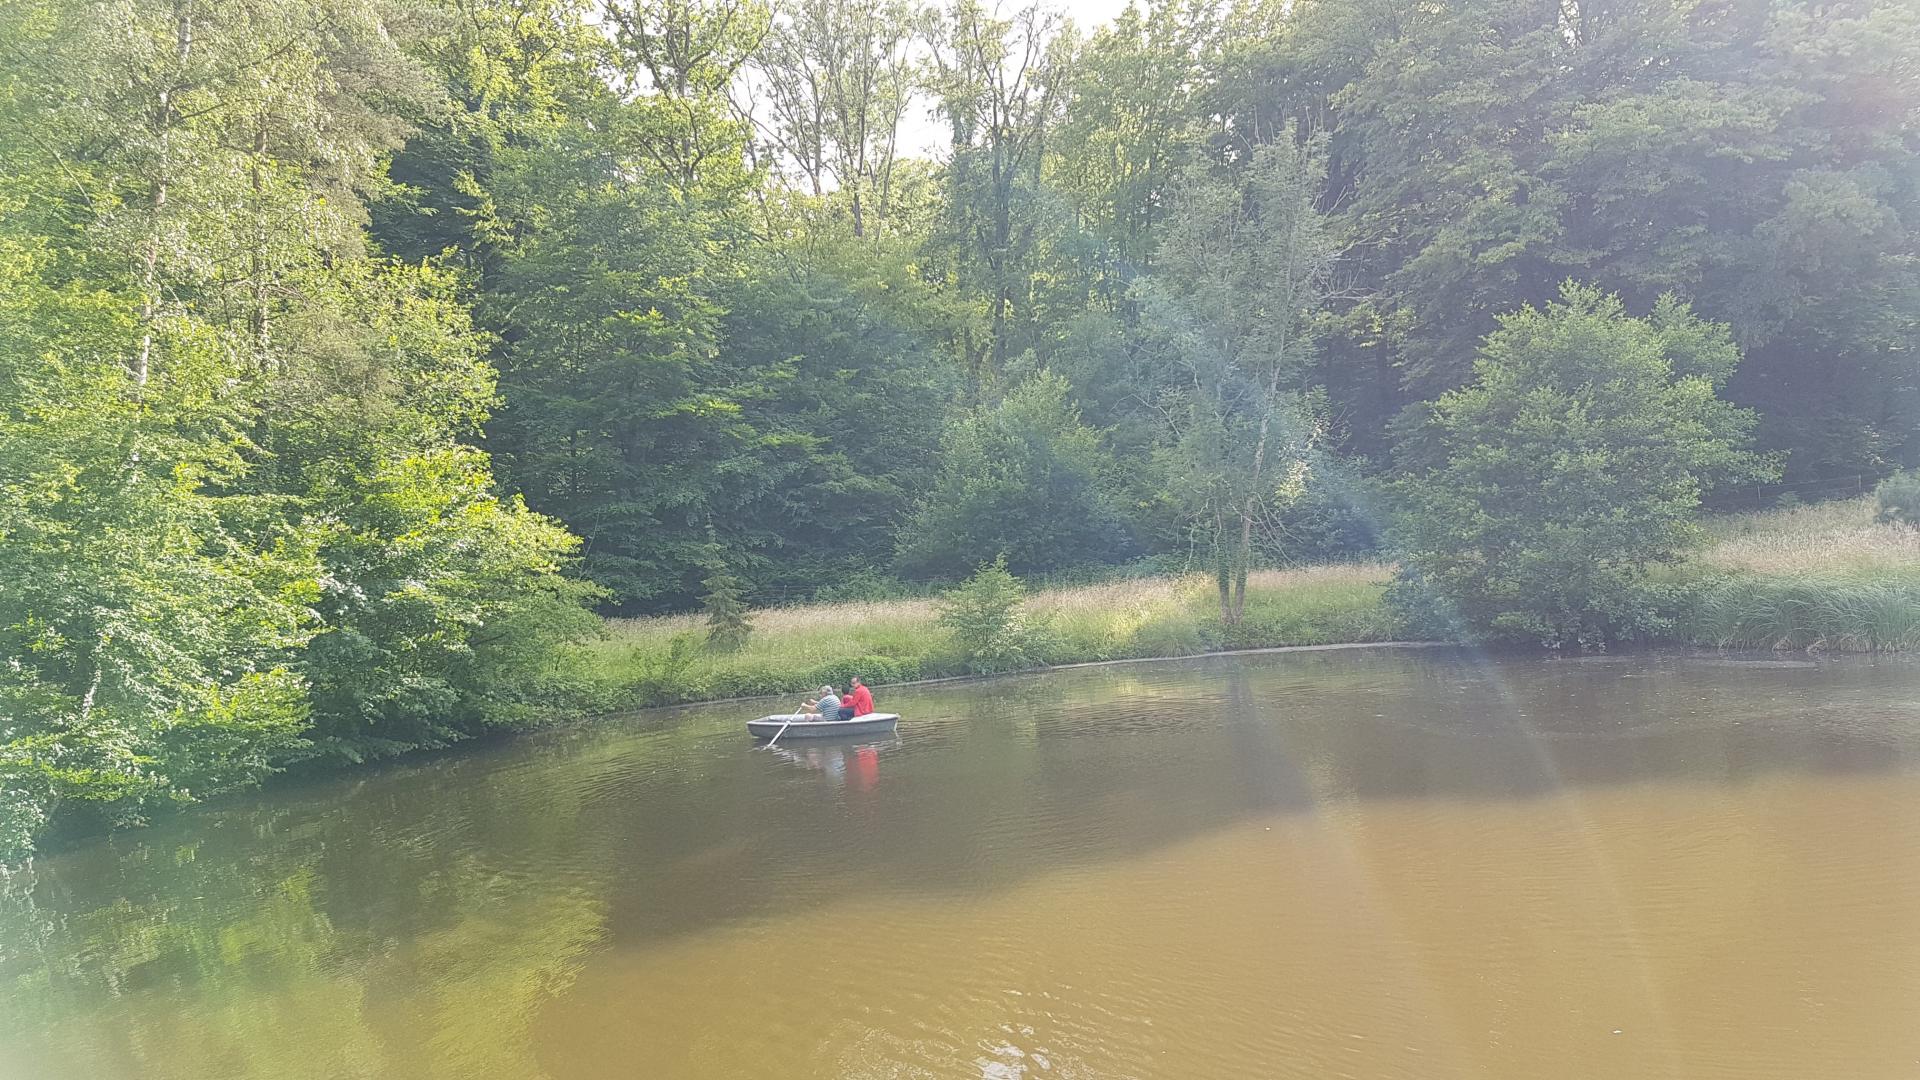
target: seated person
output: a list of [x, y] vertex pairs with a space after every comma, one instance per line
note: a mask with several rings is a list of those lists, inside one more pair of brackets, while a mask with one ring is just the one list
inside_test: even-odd
[[831, 685], [821, 687], [820, 696], [816, 701], [803, 701], [801, 715], [815, 715], [824, 720], [835, 720], [840, 718], [841, 702]]
[[872, 695], [870, 691], [859, 677], [853, 677], [849, 696], [852, 706], [852, 716], [857, 717], [873, 713], [875, 709]]

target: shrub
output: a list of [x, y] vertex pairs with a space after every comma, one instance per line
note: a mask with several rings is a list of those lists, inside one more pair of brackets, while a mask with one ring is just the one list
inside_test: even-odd
[[913, 576], [950, 580], [998, 553], [1020, 574], [1040, 574], [1078, 565], [1112, 561], [1131, 554], [1133, 543], [1103, 473], [1104, 460], [1097, 433], [1082, 423], [1064, 380], [1043, 372], [1012, 390], [999, 405], [965, 416], [952, 425], [945, 440], [944, 467], [931, 492], [901, 534], [897, 562], [901, 570]]
[[1742, 449], [1755, 417], [1714, 396], [1737, 364], [1738, 353], [1725, 326], [1703, 322], [1669, 297], [1644, 319], [1628, 318], [1619, 299], [1569, 283], [1560, 303], [1507, 316], [1483, 344], [1473, 385], [1443, 395], [1407, 439], [1410, 477], [1393, 486], [1402, 504], [1394, 532], [1403, 569], [1392, 599], [1418, 624], [1456, 622], [1469, 636], [1586, 647], [1670, 630], [1674, 597], [1647, 577], [1651, 565], [1677, 562], [1697, 538], [1696, 514], [1702, 490], [1715, 483], [1766, 474], [1766, 463]]
[[1875, 492], [1878, 509], [1876, 520], [1881, 523], [1895, 523], [1920, 526], [1920, 470], [1910, 470], [1895, 474], [1880, 483]]
[[921, 665], [917, 659], [874, 656], [861, 656], [835, 660], [814, 668], [808, 673], [806, 685], [812, 687], [829, 684], [843, 690], [849, 686], [852, 678], [857, 676], [869, 685], [910, 682], [921, 678]]
[[[751, 665], [725, 668], [714, 672], [703, 681], [709, 697], [716, 700], [768, 696], [799, 691], [810, 688], [808, 683], [796, 673], [777, 669], [766, 665]], [[815, 682], [809, 685], [816, 689], [819, 683]]]
[[939, 601], [941, 625], [949, 630], [968, 671], [978, 674], [988, 674], [1035, 666], [1040, 663], [1044, 647], [1042, 636], [1026, 621], [1023, 610], [1024, 586], [1008, 571], [1004, 556], [978, 570], [966, 583], [947, 593]]
[[704, 687], [696, 689], [690, 685], [692, 672], [701, 648], [700, 640], [690, 632], [674, 635], [665, 651], [653, 651], [641, 646], [631, 649], [633, 673], [626, 681], [631, 706], [644, 706], [694, 700], [706, 696]]

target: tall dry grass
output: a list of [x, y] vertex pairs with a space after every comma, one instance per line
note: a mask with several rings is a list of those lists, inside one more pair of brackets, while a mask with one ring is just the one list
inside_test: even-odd
[[[937, 603], [927, 598], [786, 606], [754, 611], [748, 644], [737, 652], [717, 654], [703, 648], [705, 624], [699, 615], [609, 620], [607, 637], [594, 648], [595, 670], [606, 687], [609, 706], [624, 707], [717, 697], [802, 690], [858, 674], [873, 682], [959, 674], [966, 666], [938, 621]], [[1231, 632], [1220, 627], [1212, 581], [1203, 575], [1126, 579], [1092, 585], [1044, 589], [1029, 595], [1024, 610], [1040, 632], [1045, 661], [1053, 664], [1198, 653], [1220, 648], [1380, 640], [1394, 636], [1400, 626], [1380, 601], [1391, 567], [1374, 564], [1257, 572], [1249, 577], [1247, 619]]]
[[1707, 524], [1711, 542], [1698, 561], [1711, 577], [1699, 587], [1685, 630], [1689, 640], [1707, 646], [1832, 651], [1884, 651], [1920, 649], [1920, 530], [1907, 525], [1875, 523], [1875, 501], [1868, 497], [1773, 511], [1722, 517]]
[[[1710, 519], [1705, 525], [1710, 541], [1690, 566], [1674, 571], [1675, 583], [1693, 591], [1681, 638], [1712, 646], [1842, 649], [1920, 648], [1920, 529], [1875, 523], [1871, 498]], [[857, 673], [875, 683], [958, 674], [966, 665], [938, 620], [937, 602], [921, 598], [786, 606], [754, 611], [750, 641], [735, 653], [715, 654], [703, 648], [705, 624], [699, 615], [614, 620], [593, 654], [606, 705], [616, 707], [804, 690]], [[1392, 566], [1373, 563], [1259, 571], [1250, 575], [1246, 616], [1236, 627], [1222, 626], [1212, 580], [1202, 574], [1130, 579], [1036, 591], [1027, 598], [1026, 613], [1039, 630], [1045, 662], [1066, 663], [1192, 654], [1221, 649], [1389, 640], [1403, 634], [1402, 622], [1382, 602]]]
[[1920, 530], [1906, 525], [1875, 523], [1875, 502], [1869, 497], [1770, 511], [1712, 518], [1706, 526], [1711, 541], [1699, 561], [1714, 570], [1765, 575], [1904, 572], [1920, 572]]

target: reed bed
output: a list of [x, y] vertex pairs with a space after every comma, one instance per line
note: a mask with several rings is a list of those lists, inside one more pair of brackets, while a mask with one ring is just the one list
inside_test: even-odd
[[1726, 579], [1704, 588], [1694, 607], [1687, 634], [1694, 643], [1721, 648], [1751, 648], [1866, 652], [1920, 649], [1920, 577], [1869, 579], [1857, 577], [1808, 577], [1749, 576]]
[[1869, 497], [1759, 513], [1728, 516], [1708, 523], [1711, 543], [1698, 562], [1706, 574], [1687, 622], [1686, 636], [1694, 643], [1715, 647], [1787, 649], [1815, 651], [1887, 651], [1920, 649], [1920, 529], [1901, 524], [1875, 523], [1875, 502]]

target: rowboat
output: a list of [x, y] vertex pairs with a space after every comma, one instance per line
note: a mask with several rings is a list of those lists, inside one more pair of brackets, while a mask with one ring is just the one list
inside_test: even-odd
[[[893, 732], [899, 719], [897, 714], [875, 712], [847, 720], [824, 720], [810, 714], [781, 714], [771, 715], [747, 722], [748, 732], [758, 739], [771, 739], [778, 736], [784, 741], [792, 738], [873, 735], [883, 735]], [[784, 727], [785, 735], [780, 734]]]

